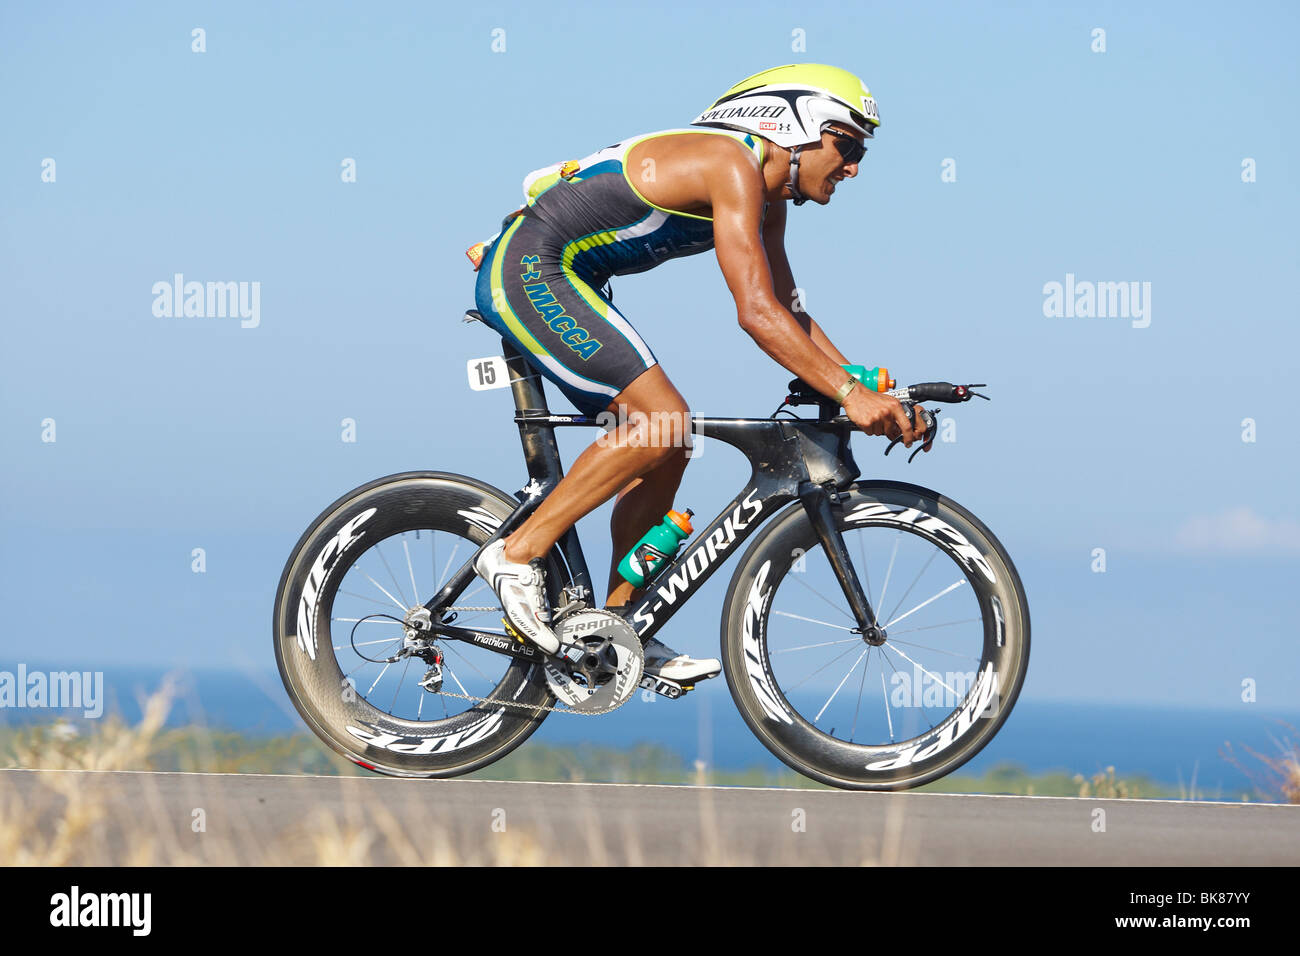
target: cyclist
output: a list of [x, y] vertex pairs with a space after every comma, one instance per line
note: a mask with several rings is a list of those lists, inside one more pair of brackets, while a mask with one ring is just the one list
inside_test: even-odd
[[[864, 82], [846, 70], [819, 64], [795, 64], [764, 71], [737, 83], [694, 120], [691, 127], [636, 136], [585, 157], [538, 170], [524, 179], [526, 205], [505, 219], [501, 233], [469, 251], [478, 271], [475, 302], [486, 323], [509, 340], [586, 415], [612, 412], [632, 425], [589, 446], [535, 512], [513, 533], [484, 550], [474, 566], [500, 598], [509, 627], [550, 654], [559, 649], [545, 592], [542, 556], [581, 518], [617, 493], [611, 524], [613, 556], [606, 607], [619, 610], [642, 593], [618, 575], [617, 562], [671, 507], [689, 455], [689, 424], [675, 432], [687, 439], [677, 447], [646, 430], [646, 422], [688, 421], [688, 406], [641, 337], [601, 290], [611, 276], [643, 272], [673, 258], [713, 249], [734, 299], [740, 326], [780, 365], [841, 405], [851, 420], [870, 435], [901, 436], [908, 447], [924, 432], [919, 413], [915, 434], [898, 400], [857, 386], [841, 366], [849, 362], [806, 311], [796, 308], [795, 284], [783, 245], [788, 202], [827, 204], [841, 181], [854, 177], [879, 120], [874, 100]], [[692, 659], [651, 638], [645, 646], [645, 673], [688, 685], [721, 672], [718, 659]]]

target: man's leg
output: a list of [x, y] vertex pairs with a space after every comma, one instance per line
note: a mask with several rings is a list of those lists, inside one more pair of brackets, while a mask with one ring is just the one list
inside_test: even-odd
[[[658, 364], [645, 371], [617, 396], [610, 409], [625, 406], [632, 427], [620, 426], [587, 448], [576, 460], [573, 467], [524, 524], [504, 540], [504, 560], [521, 564], [546, 554], [564, 532], [614, 494], [623, 491], [612, 520], [616, 562], [648, 526], [668, 509], [687, 460], [684, 452], [691, 439], [688, 408]], [[699, 680], [716, 676], [723, 667], [718, 659], [696, 659], [678, 652], [652, 637], [643, 641], [645, 674], [690, 689]], [[612, 589], [608, 606], [619, 606], [633, 593], [632, 585], [621, 581]], [[645, 478], [633, 488], [633, 480]]]
[[674, 447], [674, 435], [681, 436], [681, 429], [649, 428], [654, 413], [661, 413], [659, 420], [689, 422], [687, 404], [658, 364], [642, 373], [616, 397], [610, 408], [625, 407], [633, 424], [603, 436], [585, 450], [541, 505], [523, 524], [505, 539], [504, 559], [520, 564], [548, 553], [558, 539], [580, 519], [637, 479], [675, 457], [683, 457], [681, 448]]
[[620, 492], [610, 522], [613, 547], [606, 607], [618, 608], [640, 597], [643, 590], [626, 581], [618, 572], [617, 567], [622, 558], [651, 526], [659, 522], [671, 507], [687, 463], [686, 448], [677, 448], [677, 453], [629, 484]]

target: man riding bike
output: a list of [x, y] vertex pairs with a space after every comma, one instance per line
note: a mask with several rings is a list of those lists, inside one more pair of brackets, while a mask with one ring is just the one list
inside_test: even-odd
[[[925, 433], [920, 413], [915, 430], [897, 399], [862, 388], [841, 366], [850, 363], [806, 311], [793, 311], [796, 284], [783, 246], [788, 202], [827, 204], [838, 183], [853, 176], [879, 121], [873, 96], [857, 76], [829, 65], [797, 64], [774, 68], [742, 80], [693, 121], [693, 127], [635, 136], [584, 158], [535, 171], [525, 179], [526, 206], [506, 219], [500, 234], [470, 252], [477, 263], [476, 305], [487, 324], [508, 339], [586, 415], [612, 412], [643, 426], [599, 439], [586, 449], [534, 513], [516, 531], [485, 549], [474, 566], [499, 597], [510, 628], [548, 653], [559, 651], [544, 587], [543, 555], [580, 519], [617, 493], [611, 524], [613, 555], [606, 608], [620, 609], [642, 593], [618, 574], [617, 562], [671, 507], [689, 455], [689, 424], [683, 428], [684, 446], [655, 441], [643, 427], [648, 421], [689, 421], [689, 408], [641, 337], [601, 291], [611, 276], [646, 271], [666, 260], [714, 249], [737, 308], [739, 324], [774, 361], [843, 407], [850, 420], [868, 434], [901, 437], [908, 447]], [[652, 639], [645, 644], [645, 673], [688, 685], [721, 672], [718, 659], [693, 660]]]

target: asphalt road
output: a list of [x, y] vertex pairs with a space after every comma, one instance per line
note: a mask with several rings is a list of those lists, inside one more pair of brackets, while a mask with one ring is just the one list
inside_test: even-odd
[[51, 862], [115, 864], [125, 862], [474, 864], [478, 863], [896, 865], [1300, 865], [1300, 806], [1079, 798], [829, 792], [808, 790], [215, 774], [1, 770], [0, 813], [27, 828], [27, 844]]

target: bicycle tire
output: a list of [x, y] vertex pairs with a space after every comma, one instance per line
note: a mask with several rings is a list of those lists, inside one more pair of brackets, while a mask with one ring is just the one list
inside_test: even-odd
[[[347, 685], [332, 649], [340, 638], [331, 628], [331, 609], [341, 581], [370, 544], [412, 530], [445, 531], [477, 548], [519, 503], [512, 496], [479, 480], [451, 473], [426, 471], [398, 474], [374, 480], [343, 495], [320, 514], [296, 543], [281, 575], [274, 606], [273, 633], [277, 665], [292, 702], [311, 730], [334, 750], [364, 768], [392, 776], [447, 777], [467, 773], [503, 757], [534, 733], [548, 712], [529, 708], [553, 705], [541, 664], [500, 656], [504, 674], [488, 702], [470, 704], [455, 716], [429, 721], [397, 717], [378, 708]], [[554, 603], [567, 577], [553, 554], [547, 561], [547, 588]]]
[[[796, 503], [774, 518], [747, 549], [733, 577], [723, 607], [721, 634], [724, 667], [729, 689], [745, 721], [763, 745], [787, 765], [813, 779], [843, 789], [896, 790], [912, 788], [944, 776], [972, 758], [995, 736], [1012, 710], [1027, 674], [1030, 634], [1029, 611], [1022, 584], [1008, 553], [988, 528], [966, 508], [928, 489], [898, 481], [855, 482], [835, 512], [841, 532], [876, 528], [911, 534], [946, 555], [967, 579], [979, 608], [983, 631], [979, 667], [948, 717], [913, 737], [866, 744], [844, 741], [822, 730], [791, 704], [774, 668], [768, 642], [773, 602], [801, 558], [822, 551], [802, 506]], [[886, 718], [892, 709], [882, 670], [882, 693]], [[861, 638], [845, 626], [848, 647]], [[841, 590], [832, 595], [848, 607]]]

